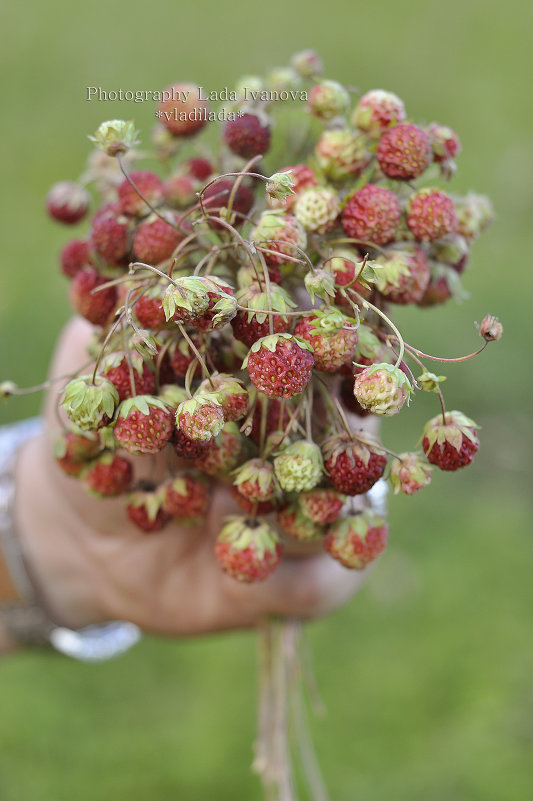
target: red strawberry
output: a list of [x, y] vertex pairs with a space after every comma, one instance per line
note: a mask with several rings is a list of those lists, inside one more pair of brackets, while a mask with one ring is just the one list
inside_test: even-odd
[[406, 113], [403, 101], [394, 93], [378, 89], [369, 91], [361, 97], [352, 117], [352, 122], [355, 126], [373, 136], [378, 135], [393, 125], [403, 122], [406, 118]]
[[407, 217], [407, 224], [417, 240], [422, 241], [434, 241], [454, 231], [457, 224], [457, 217], [454, 202], [448, 195], [436, 189], [426, 188], [411, 195], [408, 206]]
[[121, 265], [125, 263], [129, 254], [130, 242], [129, 226], [127, 220], [111, 208], [107, 208], [93, 218], [90, 240], [91, 247], [104, 262], [113, 265]]
[[290, 504], [278, 511], [278, 522], [280, 526], [287, 535], [292, 538], [301, 541], [307, 541], [320, 539], [325, 533], [324, 528], [306, 517], [296, 504]]
[[54, 453], [56, 461], [63, 471], [69, 475], [75, 476], [79, 475], [88, 462], [96, 457], [101, 449], [98, 437], [94, 435], [71, 432], [61, 433], [55, 442]]
[[243, 441], [238, 428], [234, 423], [226, 423], [213, 446], [193, 461], [194, 467], [209, 475], [215, 475], [224, 476], [237, 466], [241, 456]]
[[[295, 305], [286, 291], [278, 285], [272, 287], [269, 295], [265, 287], [261, 287], [257, 281], [254, 281], [237, 292], [236, 298], [239, 304], [255, 311], [246, 311], [238, 310], [231, 323], [235, 338], [242, 342], [249, 348], [259, 339], [268, 335], [270, 331], [270, 325], [269, 318], [272, 316], [273, 333], [284, 333], [290, 330], [290, 318], [282, 314], [292, 309]], [[272, 315], [266, 314], [270, 310], [281, 313]]]
[[259, 458], [255, 458], [245, 462], [238, 467], [234, 472], [235, 477], [233, 482], [240, 494], [252, 501], [265, 501], [270, 499], [274, 494], [276, 488], [272, 463]]
[[184, 209], [191, 205], [195, 200], [196, 189], [193, 181], [190, 176], [178, 174], [170, 177], [165, 182], [163, 186], [164, 197], [167, 204], [176, 209]]
[[217, 436], [223, 428], [224, 422], [224, 415], [223, 410], [215, 395], [211, 394], [199, 394], [189, 400], [180, 403], [176, 411], [176, 425], [189, 438], [202, 441], [211, 439]]
[[215, 546], [215, 553], [217, 560], [224, 571], [238, 581], [249, 583], [262, 580], [272, 573], [279, 563], [282, 552], [282, 546], [276, 533], [266, 522], [257, 522], [253, 526], [243, 517], [236, 517], [225, 525], [219, 533]]
[[199, 99], [199, 88], [195, 85], [187, 83], [176, 83], [169, 86], [162, 92], [163, 100], [159, 103], [158, 111], [161, 115], [159, 118], [162, 124], [170, 131], [173, 136], [186, 137], [193, 136], [203, 128], [208, 120], [209, 105], [206, 101]]
[[72, 280], [69, 290], [70, 301], [75, 311], [94, 325], [102, 326], [107, 324], [113, 316], [117, 301], [117, 288], [113, 286], [97, 292], [92, 291], [98, 287], [106, 283], [108, 279], [102, 278], [94, 267], [84, 267], [76, 273]]
[[446, 412], [445, 423], [441, 414], [430, 420], [424, 428], [423, 449], [429, 462], [446, 471], [454, 471], [471, 463], [479, 447], [479, 440], [475, 430], [479, 426], [459, 411]]
[[[159, 177], [151, 171], [139, 170], [137, 171], [132, 171], [129, 176], [139, 191], [154, 208], [162, 203], [163, 199], [163, 186]], [[142, 199], [138, 193], [126, 178], [118, 187], [118, 198], [120, 210], [124, 213], [139, 216], [144, 216], [150, 213], [150, 209]]]
[[[353, 357], [358, 338], [356, 327], [347, 320], [344, 326], [339, 328], [338, 323], [343, 324], [343, 315], [339, 313], [321, 314], [316, 311], [300, 319], [294, 330], [294, 335], [307, 341], [313, 347], [314, 367], [318, 370], [328, 372], [335, 372], [344, 364]], [[327, 328], [327, 317], [335, 317], [337, 324]]]
[[[376, 482], [383, 475], [387, 461], [385, 456], [379, 452], [379, 444], [367, 445], [355, 440], [351, 440], [345, 435], [338, 435], [331, 438], [324, 443], [323, 449], [325, 470], [329, 475], [329, 482], [337, 491], [351, 496], [366, 493]], [[365, 438], [370, 442], [372, 437], [368, 436]]]
[[385, 257], [380, 257], [377, 261], [383, 268], [379, 274], [377, 285], [380, 292], [386, 296], [389, 301], [403, 305], [419, 302], [422, 298], [430, 280], [430, 270], [425, 253], [419, 248], [393, 250]]
[[[122, 401], [135, 395], [152, 395], [155, 389], [155, 378], [153, 373], [138, 353], [134, 352], [130, 354], [131, 366], [131, 376], [127, 358], [123, 352], [118, 351], [107, 354], [102, 359], [98, 372], [110, 381], [116, 388], [119, 396], [119, 400]], [[132, 392], [132, 375], [134, 384], [134, 392]]]
[[206, 379], [200, 384], [199, 393], [210, 393], [214, 394], [221, 405], [226, 423], [242, 419], [247, 414], [249, 405], [249, 395], [241, 380], [236, 378], [231, 375], [217, 373], [212, 375], [210, 380]]
[[254, 512], [259, 515], [266, 515], [273, 511], [278, 507], [274, 497], [266, 501], [256, 502], [258, 501], [252, 501], [240, 493], [236, 487], [231, 487], [230, 493], [233, 498], [241, 510], [248, 514]]
[[173, 433], [173, 422], [169, 407], [155, 396], [147, 395], [138, 395], [122, 402], [117, 410], [114, 431], [115, 438], [122, 446], [132, 453], [156, 453], [163, 449]]
[[333, 522], [337, 519], [346, 500], [344, 496], [330, 489], [315, 489], [301, 493], [299, 496], [298, 501], [303, 514], [313, 522], [321, 525], [325, 525]]
[[86, 189], [70, 181], [63, 181], [53, 185], [48, 194], [46, 200], [47, 211], [53, 219], [68, 225], [75, 224], [85, 217], [89, 207], [90, 201], [90, 196]]
[[256, 114], [246, 114], [238, 117], [234, 120], [230, 120], [225, 124], [223, 133], [224, 139], [231, 151], [245, 159], [249, 159], [257, 155], [262, 155], [268, 151], [270, 144], [270, 126], [262, 121]]
[[187, 168], [189, 174], [199, 181], [206, 181], [211, 176], [214, 171], [213, 165], [211, 163], [208, 159], [197, 157], [189, 158], [185, 163], [185, 167]]
[[314, 362], [314, 358], [309, 345], [303, 340], [288, 334], [277, 334], [259, 339], [252, 347], [243, 364], [243, 369], [247, 367], [252, 382], [260, 392], [272, 397], [289, 398], [303, 391], [310, 379]]
[[182, 458], [191, 459], [195, 459], [203, 457], [211, 448], [214, 444], [214, 439], [206, 440], [195, 440], [188, 437], [179, 429], [175, 429], [172, 438], [177, 455]]
[[448, 159], [454, 159], [461, 151], [461, 145], [460, 140], [456, 132], [448, 126], [436, 123], [432, 123], [426, 128], [431, 141], [433, 152], [433, 160], [438, 163], [443, 162]]
[[179, 243], [183, 239], [183, 235], [175, 228], [176, 216], [167, 212], [166, 216], [170, 222], [166, 222], [154, 214], [149, 217], [140, 224], [136, 230], [133, 241], [133, 251], [136, 258], [141, 261], [154, 265], [171, 257], [173, 252]]
[[388, 530], [385, 520], [371, 511], [367, 511], [359, 515], [340, 519], [329, 526], [324, 545], [327, 551], [344, 566], [353, 569], [362, 569], [384, 551], [388, 540]]
[[342, 224], [347, 236], [381, 245], [389, 243], [394, 239], [400, 222], [401, 214], [399, 202], [395, 193], [390, 190], [368, 184], [360, 190], [354, 193], [345, 205], [342, 217]]
[[160, 489], [153, 490], [140, 490], [133, 493], [129, 496], [126, 507], [127, 514], [130, 520], [141, 530], [147, 533], [152, 533], [161, 530], [170, 521], [171, 517], [163, 508], [163, 495]]
[[90, 264], [89, 249], [88, 241], [83, 240], [73, 240], [66, 244], [62, 250], [60, 256], [60, 265], [62, 273], [69, 278], [73, 278], [79, 270]]
[[432, 161], [432, 150], [429, 136], [424, 130], [413, 124], [400, 124], [384, 132], [381, 137], [377, 151], [377, 159], [383, 173], [388, 177], [400, 180], [411, 180], [422, 174]]
[[133, 475], [133, 469], [130, 460], [110, 452], [105, 452], [87, 467], [82, 476], [84, 483], [90, 492], [98, 496], [111, 497], [124, 493], [130, 486]]
[[164, 508], [167, 513], [178, 518], [180, 522], [196, 521], [206, 515], [209, 505], [209, 492], [206, 484], [188, 473], [168, 481], [164, 486]]
[[161, 285], [157, 284], [146, 291], [135, 303], [134, 309], [138, 321], [142, 328], [157, 330], [167, 327], [167, 323], [164, 311], [161, 303], [164, 290]]
[[[216, 216], [218, 211], [223, 208], [227, 208], [234, 184], [234, 179], [229, 178], [217, 181], [209, 186], [203, 194], [203, 204], [210, 215]], [[234, 195], [232, 203], [232, 210], [236, 215], [236, 225], [243, 221], [243, 215], [246, 216], [251, 209], [254, 201], [254, 196], [252, 190], [245, 184], [241, 180]], [[223, 229], [223, 226], [215, 221], [211, 221], [212, 227], [216, 229]]]
[[430, 280], [422, 298], [418, 301], [418, 305], [422, 307], [430, 307], [444, 303], [452, 297], [452, 292], [448, 275], [440, 271], [430, 276]]

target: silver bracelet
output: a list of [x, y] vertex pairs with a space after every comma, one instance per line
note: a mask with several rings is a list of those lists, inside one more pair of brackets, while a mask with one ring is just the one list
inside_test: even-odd
[[0, 618], [10, 639], [23, 646], [50, 645], [58, 651], [81, 661], [103, 661], [123, 653], [140, 640], [141, 630], [133, 623], [121, 621], [89, 626], [77, 631], [58, 626], [46, 612], [39, 591], [26, 563], [14, 522], [15, 476], [14, 470], [17, 452], [23, 443], [42, 432], [43, 428], [41, 419], [33, 418], [22, 422], [0, 427], [0, 553], [3, 557], [12, 581], [19, 597], [18, 601], [0, 602]]

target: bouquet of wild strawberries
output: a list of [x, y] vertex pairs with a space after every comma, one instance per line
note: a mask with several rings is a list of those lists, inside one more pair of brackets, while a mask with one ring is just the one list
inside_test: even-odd
[[[100, 497], [124, 495], [127, 515], [142, 531], [153, 534], [174, 520], [200, 523], [209, 505], [209, 477], [226, 478], [241, 513], [223, 523], [214, 549], [221, 568], [240, 582], [264, 580], [279, 564], [287, 540], [316, 541], [347, 568], [361, 569], [385, 549], [388, 534], [385, 522], [368, 501], [354, 505], [387, 472], [395, 491], [411, 494], [428, 485], [433, 466], [452, 472], [471, 463], [479, 444], [476, 424], [461, 412], [445, 410], [440, 377], [429, 371], [424, 361], [435, 359], [404, 341], [390, 314], [396, 305], [434, 306], [461, 292], [460, 276], [467, 263], [471, 245], [494, 216], [485, 196], [452, 197], [434, 184], [453, 175], [460, 144], [457, 134], [444, 124], [419, 126], [409, 121], [402, 100], [391, 92], [373, 89], [360, 97], [353, 110], [350, 92], [336, 81], [320, 79], [321, 63], [315, 52], [294, 55], [290, 66], [266, 78], [246, 77], [217, 113], [196, 86], [176, 84], [161, 92], [152, 144], [165, 176], [131, 167], [140, 156], [134, 123], [115, 120], [101, 124], [93, 138], [98, 147], [80, 184], [59, 182], [46, 199], [51, 216], [68, 225], [85, 218], [91, 198], [83, 185], [91, 182], [104, 198], [92, 219], [89, 237], [68, 242], [61, 254], [61, 270], [70, 280], [71, 306], [96, 327], [89, 354], [95, 363], [85, 375], [69, 376], [61, 402], [70, 422], [58, 439], [57, 460], [63, 469]], [[423, 427], [422, 450], [393, 454], [379, 439], [348, 420], [399, 413], [417, 390], [436, 393], [441, 411]], [[291, 102], [288, 136], [276, 146], [285, 153], [275, 173], [266, 178], [259, 166], [273, 139], [288, 132], [273, 128], [273, 116]], [[151, 480], [149, 459], [145, 476], [134, 476], [129, 454], [154, 454], [166, 450], [169, 476], [158, 484]], [[501, 323], [489, 314], [478, 327], [484, 344], [501, 337]], [[219, 124], [222, 136], [216, 154], [200, 143], [199, 132]], [[17, 392], [5, 382], [4, 394]]]

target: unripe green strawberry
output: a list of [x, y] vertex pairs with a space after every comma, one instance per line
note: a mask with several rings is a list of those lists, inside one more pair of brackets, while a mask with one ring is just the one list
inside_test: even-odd
[[322, 120], [329, 120], [337, 116], [344, 114], [348, 109], [350, 101], [350, 97], [347, 91], [341, 84], [336, 81], [330, 80], [322, 80], [314, 85], [308, 94], [308, 105], [312, 115]]
[[340, 204], [336, 192], [326, 187], [314, 187], [302, 191], [295, 202], [294, 213], [296, 218], [308, 232], [314, 233], [325, 234], [333, 229], [340, 212]]
[[276, 477], [282, 489], [287, 492], [300, 492], [312, 489], [319, 483], [323, 476], [323, 463], [322, 456], [319, 446], [312, 442], [305, 440], [301, 440], [290, 445], [274, 458], [274, 469]]
[[393, 365], [385, 363], [378, 363], [370, 366], [357, 375], [354, 386], [354, 393], [355, 397], [362, 407], [367, 409], [375, 414], [389, 416], [396, 414], [400, 411], [406, 400], [409, 402], [412, 390], [409, 380], [404, 372], [399, 368]]
[[247, 583], [264, 580], [278, 566], [282, 552], [282, 546], [275, 531], [265, 521], [258, 521], [251, 525], [245, 517], [235, 517], [225, 524], [218, 536], [215, 546], [215, 553], [217, 560], [224, 571], [236, 580]]
[[315, 157], [320, 168], [325, 177], [334, 182], [341, 182], [360, 175], [369, 162], [371, 157], [363, 137], [357, 132], [346, 128], [342, 129], [327, 130], [322, 133], [315, 147]]
[[109, 120], [101, 123], [94, 135], [87, 137], [109, 156], [115, 156], [119, 153], [125, 153], [132, 148], [139, 144], [138, 132], [135, 129], [133, 121], [113, 120]]
[[85, 375], [70, 381], [66, 386], [62, 405], [71, 421], [84, 431], [93, 431], [109, 423], [119, 402], [118, 392], [112, 383], [103, 377], [96, 376], [93, 384], [92, 375]]
[[388, 529], [384, 519], [370, 510], [359, 515], [340, 519], [329, 526], [324, 544], [327, 551], [344, 566], [353, 569], [361, 569], [380, 555], [385, 548], [388, 540]]
[[209, 440], [218, 435], [224, 426], [224, 415], [222, 407], [215, 394], [198, 394], [193, 398], [180, 404], [176, 411], [175, 417], [178, 428], [188, 437], [195, 440]]
[[400, 492], [409, 495], [413, 494], [429, 484], [431, 480], [431, 467], [419, 454], [406, 452], [399, 455], [400, 458], [394, 458], [391, 463], [390, 474], [390, 479], [396, 495]]

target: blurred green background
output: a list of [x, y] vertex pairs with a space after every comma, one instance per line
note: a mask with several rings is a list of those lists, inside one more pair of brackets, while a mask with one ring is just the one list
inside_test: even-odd
[[[2, 129], [0, 340], [1, 375], [26, 386], [44, 377], [54, 340], [68, 314], [66, 284], [56, 268], [57, 253], [71, 234], [44, 217], [42, 200], [53, 181], [77, 177], [89, 152], [86, 136], [104, 119], [132, 115], [145, 133], [152, 126], [151, 104], [86, 103], [85, 86], [158, 89], [175, 80], [193, 80], [213, 89], [232, 85], [239, 76], [286, 64], [291, 53], [306, 46], [321, 51], [327, 76], [366, 89], [383, 86], [400, 94], [414, 120], [446, 122], [459, 132], [464, 147], [452, 188], [460, 193], [473, 188], [494, 198], [498, 221], [476, 244], [465, 284], [472, 300], [431, 311], [405, 310], [399, 317], [409, 341], [430, 352], [453, 356], [478, 346], [474, 323], [490, 311], [503, 319], [506, 337], [477, 359], [448, 370], [449, 407], [462, 409], [482, 425], [482, 448], [473, 466], [459, 475], [435, 475], [432, 486], [418, 497], [391, 500], [391, 545], [359, 596], [329, 619], [308, 627], [319, 681], [329, 714], [313, 728], [333, 801], [524, 801], [531, 798], [533, 752], [531, 478], [531, 239], [533, 167], [530, 63], [533, 6], [516, 0], [433, 1], [290, 3], [273, 0], [263, 5], [228, 2], [127, 4], [100, 0], [74, 6], [55, 0], [4, 5], [0, 54]], [[256, 672], [253, 633], [171, 642], [148, 638], [125, 658], [89, 668], [50, 654], [25, 653], [0, 663], [0, 801], [141, 801], [260, 799], [260, 787], [248, 770], [253, 737]], [[426, 395], [402, 415], [404, 426], [389, 421], [383, 435], [393, 448], [413, 448], [423, 422], [437, 411]], [[1, 405], [4, 422], [38, 412], [38, 395]]]

